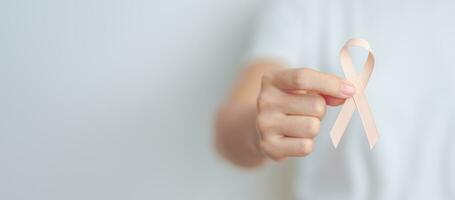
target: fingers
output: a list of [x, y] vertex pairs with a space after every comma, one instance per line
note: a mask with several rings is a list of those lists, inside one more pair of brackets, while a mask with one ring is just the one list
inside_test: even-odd
[[313, 145], [314, 141], [312, 139], [300, 138], [288, 138], [286, 137], [282, 138], [277, 137], [262, 141], [260, 145], [264, 151], [268, 156], [274, 160], [280, 160], [287, 157], [305, 156], [309, 154], [313, 151]]
[[343, 99], [351, 97], [355, 93], [355, 89], [353, 85], [347, 81], [338, 77], [334, 75], [329, 74], [316, 71], [311, 69], [305, 68], [301, 68], [299, 69], [288, 69], [275, 72], [272, 78], [274, 84], [283, 90], [308, 90], [338, 98], [342, 98]]
[[279, 160], [285, 157], [294, 156], [304, 156], [312, 152], [313, 139], [319, 134], [320, 128], [320, 119], [308, 116], [288, 116], [265, 114], [260, 114], [257, 119], [257, 128], [262, 137], [261, 142], [261, 147], [266, 154], [271, 158], [275, 160]]
[[313, 139], [319, 134], [321, 121], [325, 113], [327, 105], [339, 105], [343, 103], [345, 99], [353, 95], [354, 89], [350, 83], [338, 77], [308, 69], [281, 69], [263, 75], [261, 89], [257, 101], [258, 114], [256, 127], [261, 135], [261, 148], [271, 159], [278, 160], [292, 156], [307, 156], [313, 149]]
[[302, 138], [313, 138], [317, 136], [320, 130], [320, 121], [318, 118], [305, 116], [288, 116], [284, 118], [283, 118], [282, 122], [278, 125], [279, 130], [284, 136]]
[[262, 113], [265, 112], [277, 112], [289, 115], [304, 115], [317, 117], [322, 118], [326, 111], [326, 103], [325, 98], [317, 94], [291, 94], [285, 93], [273, 87], [269, 87], [268, 89], [264, 89], [260, 94], [257, 99], [258, 111]]
[[326, 101], [322, 96], [313, 94], [294, 95], [282, 94], [280, 102], [277, 106], [280, 110], [282, 112], [289, 115], [304, 115], [311, 116], [319, 118], [323, 117], [326, 111]]
[[317, 117], [303, 116], [281, 116], [277, 115], [273, 116], [269, 115], [260, 115], [257, 119], [257, 127], [263, 138], [266, 138], [270, 136], [276, 136], [276, 135], [286, 137], [313, 138], [319, 134], [321, 121]]

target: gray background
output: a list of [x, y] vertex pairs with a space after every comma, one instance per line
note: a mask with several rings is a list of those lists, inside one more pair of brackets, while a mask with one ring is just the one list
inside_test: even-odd
[[44, 0], [40, 1], [0, 0], [0, 199], [10, 200], [27, 199], [240, 199], [290, 199], [290, 167], [287, 163], [271, 165], [257, 170], [243, 170], [232, 166], [218, 157], [213, 148], [212, 118], [217, 105], [222, 98], [241, 65], [241, 59], [248, 42], [249, 33], [264, 2], [259, 0], [182, 1], [110, 0]]

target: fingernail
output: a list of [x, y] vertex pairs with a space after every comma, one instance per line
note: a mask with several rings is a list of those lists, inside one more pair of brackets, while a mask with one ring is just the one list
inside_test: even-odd
[[349, 83], [345, 82], [343, 82], [341, 86], [341, 90], [342, 96], [347, 97], [345, 98], [352, 97], [354, 95], [355, 91], [355, 89], [353, 85]]

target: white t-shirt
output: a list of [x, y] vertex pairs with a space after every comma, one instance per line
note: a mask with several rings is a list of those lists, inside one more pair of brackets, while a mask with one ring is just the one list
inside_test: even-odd
[[455, 1], [442, 0], [430, 1], [408, 0], [402, 1], [382, 0], [378, 1], [352, 0], [284, 0], [273, 1], [267, 9], [255, 35], [249, 55], [250, 59], [264, 57], [281, 59], [293, 66], [311, 67], [318, 70], [344, 76], [339, 63], [339, 50], [349, 38], [360, 37], [369, 41], [376, 58], [375, 68], [367, 87], [366, 94], [379, 130], [380, 138], [374, 149], [370, 151], [362, 125], [356, 112], [338, 148], [333, 147], [328, 133], [340, 108], [331, 108], [325, 119], [313, 153], [307, 157], [295, 159], [298, 164], [298, 172], [295, 177], [295, 191], [298, 198], [306, 200], [329, 199], [371, 199], [392, 200], [415, 199], [455, 199], [455, 99]]

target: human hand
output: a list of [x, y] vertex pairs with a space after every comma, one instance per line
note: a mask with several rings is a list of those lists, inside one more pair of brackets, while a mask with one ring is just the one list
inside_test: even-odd
[[312, 152], [314, 143], [314, 138], [320, 133], [320, 124], [325, 114], [327, 105], [336, 106], [342, 104], [346, 98], [351, 97], [355, 92], [354, 86], [346, 80], [330, 74], [319, 72], [308, 68], [290, 69], [286, 68], [270, 71], [262, 76], [262, 80], [261, 89], [257, 99], [257, 107], [258, 109], [256, 121], [257, 129], [261, 136], [259, 142], [261, 150], [270, 158], [274, 160], [280, 160], [288, 157], [305, 156]]

